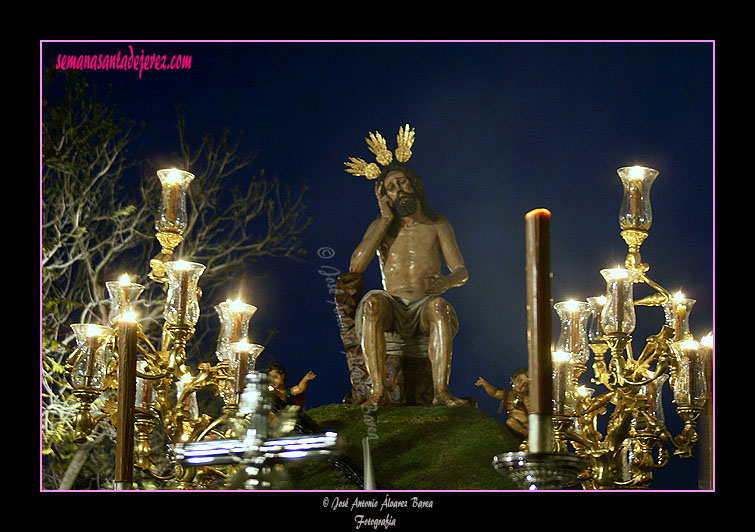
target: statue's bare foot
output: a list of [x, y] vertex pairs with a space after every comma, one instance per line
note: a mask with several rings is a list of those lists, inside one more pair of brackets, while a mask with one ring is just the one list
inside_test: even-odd
[[454, 396], [449, 392], [445, 391], [446, 392], [441, 392], [435, 395], [432, 402], [433, 406], [459, 406], [468, 405], [469, 403], [467, 400], [458, 398]]

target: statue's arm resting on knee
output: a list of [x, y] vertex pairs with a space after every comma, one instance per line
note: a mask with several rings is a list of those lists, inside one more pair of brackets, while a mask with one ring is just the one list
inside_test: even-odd
[[428, 280], [428, 287], [427, 291], [429, 295], [439, 295], [447, 290], [451, 288], [462, 286], [468, 281], [468, 271], [456, 240], [454, 231], [450, 223], [446, 219], [440, 226], [438, 232], [438, 236], [444, 260], [450, 271], [447, 275], [434, 276]]

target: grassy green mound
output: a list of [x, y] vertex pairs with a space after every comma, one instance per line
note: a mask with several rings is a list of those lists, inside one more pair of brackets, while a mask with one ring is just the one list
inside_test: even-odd
[[[361, 467], [362, 463], [362, 438], [371, 436], [370, 442], [375, 478], [379, 488], [390, 490], [498, 490], [515, 489], [508, 479], [493, 469], [492, 460], [495, 455], [518, 450], [518, 441], [503, 424], [473, 407], [428, 407], [412, 406], [394, 407], [382, 406], [373, 410], [353, 405], [327, 405], [307, 411], [307, 415], [315, 421], [321, 430], [337, 432], [339, 436], [339, 451]], [[360, 489], [326, 459], [319, 458], [300, 462], [290, 462], [286, 468], [292, 489], [309, 490], [351, 490]]]

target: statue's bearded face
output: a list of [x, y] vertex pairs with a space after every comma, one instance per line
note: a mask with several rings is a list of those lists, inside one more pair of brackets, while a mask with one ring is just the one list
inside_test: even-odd
[[419, 198], [411, 182], [402, 171], [393, 171], [386, 176], [383, 185], [386, 194], [392, 202], [397, 214], [402, 217], [410, 216], [416, 212], [419, 204]]
[[413, 193], [402, 194], [398, 199], [394, 206], [398, 215], [402, 217], [410, 216], [416, 212], [418, 205], [416, 194], [412, 192]]

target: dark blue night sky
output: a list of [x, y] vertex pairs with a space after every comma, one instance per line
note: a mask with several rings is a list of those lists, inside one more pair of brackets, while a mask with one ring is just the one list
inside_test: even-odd
[[[480, 375], [502, 388], [514, 369], [527, 364], [526, 338], [524, 214], [539, 206], [552, 211], [553, 300], [584, 299], [605, 292], [601, 269], [622, 264], [627, 251], [617, 222], [622, 190], [616, 168], [638, 164], [660, 170], [652, 191], [653, 225], [641, 251], [651, 278], [672, 292], [680, 290], [696, 301], [689, 324], [697, 340], [714, 329], [714, 50], [712, 42], [367, 42], [210, 42], [44, 43], [41, 65], [54, 67], [58, 53], [127, 53], [130, 44], [136, 53], [191, 54], [191, 70], [131, 72], [86, 72], [88, 79], [114, 85], [113, 100], [126, 117], [147, 122], [142, 141], [144, 154], [162, 160], [176, 149], [174, 104], [183, 105], [189, 132], [244, 130], [243, 147], [260, 153], [250, 172], [265, 171], [295, 186], [308, 184], [308, 213], [314, 220], [307, 239], [308, 257], [302, 263], [275, 263], [259, 286], [249, 286], [247, 300], [259, 307], [251, 329], [278, 328], [280, 332], [264, 352], [286, 365], [291, 379], [298, 381], [310, 368], [318, 375], [307, 394], [308, 408], [340, 402], [350, 385], [326, 272], [347, 271], [350, 255], [378, 210], [371, 182], [344, 172], [344, 163], [350, 156], [373, 160], [363, 138], [377, 129], [393, 148], [398, 127], [408, 122], [417, 132], [410, 163], [424, 180], [429, 204], [451, 221], [471, 276], [468, 283], [445, 294], [459, 315], [460, 330], [455, 342], [451, 389], [458, 396], [474, 396], [482, 410], [495, 417], [498, 403], [473, 384]], [[657, 474], [657, 489], [697, 489], [695, 464], [673, 457], [671, 465]], [[658, 307], [639, 310], [635, 351], [663, 324], [663, 313]], [[367, 288], [381, 285], [376, 261], [366, 273]], [[203, 302], [204, 319], [216, 320], [210, 302]], [[322, 259], [316, 252], [327, 249], [333, 252]], [[249, 279], [264, 272], [249, 270]]]

